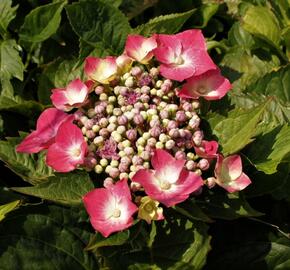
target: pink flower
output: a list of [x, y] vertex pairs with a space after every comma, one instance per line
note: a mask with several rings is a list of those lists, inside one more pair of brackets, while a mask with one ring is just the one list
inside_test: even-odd
[[101, 233], [104, 237], [108, 237], [111, 233], [123, 230], [128, 228], [133, 224], [133, 220], [132, 216], [138, 209], [136, 205], [132, 203], [129, 188], [125, 179], [119, 181], [114, 185], [110, 185], [106, 188], [98, 188], [91, 191], [84, 196], [83, 201], [86, 209], [90, 217], [91, 223], [95, 230]]
[[221, 75], [219, 69], [215, 70], [210, 70], [203, 74], [189, 78], [183, 86], [181, 90], [178, 94], [178, 96], [188, 98], [199, 99], [197, 98], [202, 97], [208, 100], [215, 100], [220, 99], [230, 90], [232, 86], [228, 79], [227, 79]]
[[59, 172], [68, 172], [74, 170], [78, 165], [83, 164], [85, 160], [85, 156], [87, 152], [87, 144], [80, 129], [75, 125], [69, 122], [64, 122], [59, 128], [56, 135], [55, 139], [55, 143], [50, 146], [47, 153], [46, 159], [46, 163], [54, 169]]
[[60, 125], [64, 122], [71, 122], [75, 119], [73, 115], [69, 115], [57, 109], [53, 108], [49, 108], [42, 112], [37, 121], [36, 130], [27, 136], [16, 148], [16, 152], [29, 153], [36, 153], [44, 149], [47, 149], [50, 145], [54, 143], [55, 136]]
[[125, 52], [128, 56], [137, 61], [143, 64], [147, 64], [151, 59], [153, 56], [153, 50], [157, 47], [157, 43], [156, 42], [155, 37], [146, 38], [142, 36], [138, 35], [129, 35], [126, 42], [125, 48]]
[[107, 56], [109, 57], [103, 58], [87, 57], [85, 61], [85, 65], [84, 70], [89, 79], [96, 81], [103, 84], [108, 84], [115, 79], [116, 75], [117, 75], [118, 67], [116, 63], [116, 58], [111, 56]]
[[169, 79], [177, 80], [178, 81], [182, 81], [193, 76], [199, 75], [207, 71], [213, 69], [217, 69], [207, 52], [206, 43], [201, 30], [188, 30], [181, 33], [174, 35], [166, 35], [162, 34], [156, 35], [156, 39], [159, 46], [154, 50], [154, 54], [158, 61], [161, 62], [160, 71], [161, 75]]
[[144, 188], [146, 193], [153, 199], [158, 201], [162, 203], [168, 207], [172, 206], [185, 200], [189, 197], [189, 194], [199, 189], [203, 184], [201, 177], [193, 172], [190, 172], [184, 169], [185, 159], [178, 160], [172, 157], [169, 153], [164, 150], [157, 149], [151, 159], [151, 163], [154, 169], [155, 170], [141, 169], [136, 172], [132, 180], [141, 184]]
[[119, 56], [116, 59], [116, 63], [121, 73], [125, 73], [126, 72], [130, 69], [133, 62], [133, 59], [126, 55], [127, 54], [123, 54]]
[[194, 147], [196, 153], [199, 157], [206, 158], [215, 158], [217, 157], [218, 143], [215, 141], [209, 141], [203, 140], [201, 144], [202, 145], [198, 147]]
[[251, 182], [251, 181], [247, 175], [242, 172], [242, 166], [241, 159], [239, 155], [235, 155], [229, 156], [225, 158], [221, 155], [218, 155], [215, 171], [216, 183], [225, 189], [230, 193], [242, 190], [248, 186]]
[[53, 104], [57, 109], [61, 110], [68, 111], [74, 108], [77, 108], [81, 106], [86, 102], [88, 97], [89, 89], [86, 84], [84, 84], [80, 79], [76, 79], [71, 82], [70, 82], [66, 88], [61, 88], [53, 89], [52, 92], [51, 99]]

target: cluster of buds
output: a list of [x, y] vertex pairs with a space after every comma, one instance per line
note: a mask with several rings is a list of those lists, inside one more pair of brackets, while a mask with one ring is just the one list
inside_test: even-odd
[[[243, 189], [252, 181], [242, 172], [241, 158], [237, 155], [224, 158], [218, 151], [218, 143], [214, 141], [205, 141], [203, 132], [200, 128], [200, 119], [198, 115], [200, 105], [199, 98], [213, 100], [222, 98], [231, 88], [230, 82], [221, 75], [220, 71], [207, 53], [205, 40], [200, 30], [190, 30], [174, 35], [155, 35], [149, 38], [133, 35], [128, 37], [124, 52], [121, 56], [101, 58], [90, 57], [86, 59], [84, 70], [88, 80], [83, 82], [79, 79], [72, 80], [66, 88], [53, 89], [51, 99], [55, 108], [45, 110], [38, 119], [36, 130], [26, 137], [17, 148], [18, 152], [36, 153], [42, 150], [47, 150], [46, 163], [58, 172], [68, 172], [80, 167], [103, 175], [103, 188], [93, 190], [84, 197], [84, 202], [94, 228], [106, 237], [113, 232], [122, 230], [132, 225], [134, 212], [138, 211], [138, 218], [148, 221], [164, 219], [160, 204], [170, 207], [187, 199], [190, 195], [199, 193], [204, 183], [211, 189], [216, 183], [231, 193]], [[215, 160], [214, 176], [202, 179], [203, 171], [207, 171]]]

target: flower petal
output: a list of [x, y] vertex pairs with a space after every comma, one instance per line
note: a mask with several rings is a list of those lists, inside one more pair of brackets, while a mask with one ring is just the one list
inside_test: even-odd
[[36, 130], [27, 136], [16, 148], [17, 152], [30, 153], [36, 153], [44, 149], [47, 149], [54, 141], [55, 136], [59, 127], [62, 123], [67, 121], [72, 122], [74, 118], [74, 115], [69, 115], [60, 110], [53, 108], [49, 108], [42, 112], [37, 121]]
[[243, 190], [244, 189], [250, 184], [251, 184], [251, 180], [250, 179], [246, 174], [242, 173], [238, 178], [233, 181], [226, 183], [225, 183], [218, 182], [216, 183], [225, 189], [229, 192], [231, 193]]
[[126, 54], [133, 59], [143, 64], [147, 64], [151, 59], [153, 56], [153, 50], [157, 47], [157, 43], [156, 42], [155, 37], [146, 38], [140, 35], [129, 35], [126, 42], [125, 51]]
[[200, 75], [191, 77], [187, 81], [183, 86], [181, 90], [178, 94], [178, 96], [188, 98], [192, 98], [196, 99], [200, 97], [203, 97], [208, 100], [212, 100], [221, 99], [232, 87], [230, 83], [226, 78], [221, 75], [219, 70], [210, 70]]

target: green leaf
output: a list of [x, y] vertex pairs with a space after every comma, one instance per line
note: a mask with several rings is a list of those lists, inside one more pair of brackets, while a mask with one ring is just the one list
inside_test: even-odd
[[262, 135], [257, 138], [255, 144], [251, 145], [247, 152], [248, 158], [254, 163], [258, 170], [265, 172], [267, 174], [272, 174], [277, 172], [277, 168], [280, 163], [284, 162], [290, 162], [290, 125], [284, 125], [284, 126], [276, 128], [270, 132]]
[[[104, 248], [99, 248], [98, 251], [102, 255], [106, 257], [106, 267], [113, 270], [121, 269], [168, 269], [173, 270], [178, 269], [183, 270], [202, 269], [206, 261], [206, 256], [210, 249], [210, 236], [208, 236], [207, 231], [208, 227], [203, 222], [192, 222], [188, 220], [174, 216], [174, 212], [170, 212], [165, 221], [156, 222], [156, 234], [150, 248], [145, 244], [147, 240], [144, 240], [141, 227], [136, 228], [138, 233], [132, 241], [126, 245], [112, 248], [108, 247]], [[138, 237], [141, 237], [142, 241], [141, 240], [139, 246], [137, 242]], [[140, 226], [145, 223], [141, 223], [137, 224]], [[140, 266], [138, 268], [134, 266], [136, 265]]]
[[214, 3], [211, 3], [207, 4], [203, 4], [200, 9], [199, 11], [200, 15], [198, 16], [202, 18], [202, 24], [197, 26], [199, 27], [197, 28], [202, 28], [206, 27], [211, 18], [216, 14], [219, 8], [219, 4]]
[[238, 244], [234, 243], [224, 246], [218, 253], [208, 266], [207, 270], [220, 269], [231, 269], [240, 270], [247, 269], [251, 270], [262, 269], [285, 269], [285, 270], [290, 268], [290, 241], [284, 237], [274, 241], [258, 240], [254, 240], [243, 243], [238, 242]]
[[144, 36], [149, 36], [155, 33], [173, 34], [179, 31], [183, 25], [192, 15], [196, 10], [197, 9], [192, 9], [192, 10], [182, 13], [171, 14], [162, 16], [156, 17], [145, 24], [140, 25], [132, 31], [134, 31], [134, 32]]
[[52, 3], [45, 5], [40, 6], [32, 10], [24, 19], [24, 23], [20, 29], [19, 32], [20, 39], [26, 42], [30, 42], [34, 43], [37, 42], [41, 42], [47, 39], [56, 32], [59, 26], [61, 19], [61, 14], [62, 10], [66, 3], [66, 1], [60, 1], [58, 2]]
[[[222, 59], [221, 64], [223, 75], [229, 78], [232, 83], [233, 81], [233, 89], [235, 93], [242, 91], [247, 86], [254, 83], [259, 78], [267, 73], [272, 71], [280, 65], [280, 62], [276, 56], [267, 53], [267, 58], [263, 59], [252, 53], [247, 49], [243, 48], [240, 44], [229, 49]], [[247, 42], [246, 40], [242, 42]]]
[[243, 28], [252, 34], [257, 36], [263, 39], [276, 46], [278, 46], [280, 42], [281, 38], [281, 30], [278, 22], [275, 16], [268, 7], [258, 6], [250, 6], [243, 17]]
[[101, 42], [98, 43], [93, 46], [88, 43], [84, 41], [80, 38], [79, 49], [79, 60], [78, 65], [82, 64], [87, 56], [102, 57], [104, 57], [110, 55], [110, 51], [105, 50]]
[[251, 34], [244, 30], [239, 22], [237, 22], [233, 24], [228, 34], [228, 41], [231, 46], [239, 45], [239, 47], [242, 47], [246, 49], [251, 49], [255, 44], [254, 38], [253, 38]]
[[122, 245], [127, 242], [130, 236], [130, 234], [129, 230], [125, 230], [125, 231], [114, 234], [106, 238], [104, 237], [99, 233], [96, 234], [92, 236], [86, 248], [86, 250], [94, 250], [101, 247], [110, 246], [117, 246]]
[[7, 141], [0, 141], [0, 160], [2, 160], [8, 168], [21, 177], [26, 181], [32, 184], [36, 184], [47, 180], [49, 176], [53, 175], [52, 169], [46, 165], [45, 160], [45, 154], [41, 153], [37, 155], [35, 154], [33, 155], [17, 153], [15, 149], [16, 145], [20, 143], [23, 137], [11, 138], [7, 138]]
[[[286, 183], [290, 180], [289, 178], [290, 168], [289, 164], [281, 164], [278, 168], [277, 172], [273, 174], [267, 174], [261, 171], [256, 171], [253, 173], [249, 174], [249, 176], [253, 183], [245, 190], [247, 197], [254, 197], [259, 196], [270, 193], [277, 194], [276, 190], [280, 192], [277, 193], [280, 193], [281, 188], [288, 184]], [[286, 192], [290, 189], [286, 188]]]
[[0, 222], [5, 218], [6, 214], [7, 214], [15, 209], [19, 206], [20, 202], [21, 201], [17, 200], [3, 205], [0, 205]]
[[16, 15], [16, 11], [18, 7], [18, 5], [12, 7], [12, 1], [10, 0], [4, 0], [0, 1], [0, 34], [4, 39], [5, 34], [7, 33], [7, 29], [10, 22], [14, 19]]
[[91, 235], [83, 224], [85, 220], [82, 213], [77, 209], [67, 208], [63, 208], [55, 206], [42, 206], [32, 207], [27, 206], [13, 212], [0, 223], [0, 265], [3, 270], [20, 269], [57, 269], [61, 270], [70, 269], [78, 269], [83, 270], [99, 269], [97, 261], [93, 254], [84, 251], [85, 245]]
[[206, 196], [205, 200], [201, 200], [197, 201], [197, 205], [209, 216], [212, 218], [216, 218], [228, 220], [232, 220], [236, 219], [240, 217], [253, 217], [262, 215], [263, 214], [253, 209], [240, 193], [232, 194], [223, 192], [219, 192], [215, 191], [215, 193], [210, 195]]
[[19, 55], [19, 48], [15, 40], [7, 40], [5, 41], [0, 42], [0, 78], [3, 79], [8, 79], [8, 80], [14, 77], [20, 80], [23, 80], [23, 74], [24, 68], [23, 64]]
[[17, 187], [13, 188], [13, 190], [24, 194], [38, 197], [44, 199], [67, 205], [74, 205], [82, 203], [82, 197], [87, 193], [94, 188], [94, 186], [87, 172], [73, 172], [75, 173], [58, 174], [50, 177], [44, 182], [31, 187]]
[[131, 30], [127, 18], [117, 9], [101, 1], [89, 1], [74, 3], [66, 7], [68, 17], [73, 29], [82, 40], [93, 46], [97, 46], [113, 54], [117, 54], [122, 53], [125, 42], [126, 39]]
[[191, 200], [187, 200], [187, 201], [180, 204], [177, 205], [179, 206], [174, 206], [173, 209], [177, 212], [185, 217], [186, 217], [191, 220], [197, 220], [207, 222], [212, 222], [212, 221], [200, 208], [196, 203], [195, 201]]
[[[214, 126], [212, 126], [214, 136], [217, 136], [219, 143], [222, 147], [222, 151], [225, 156], [232, 154], [237, 152], [243, 148], [248, 144], [253, 141], [253, 138], [256, 134], [256, 128], [268, 104], [268, 100], [267, 102], [257, 107], [252, 109], [246, 110], [237, 109], [230, 111], [228, 117], [220, 121]], [[211, 123], [211, 120], [208, 121]]]
[[125, 15], [130, 19], [131, 19], [142, 13], [145, 10], [150, 7], [155, 5], [158, 1], [159, 0], [123, 0], [121, 5], [120, 8]]

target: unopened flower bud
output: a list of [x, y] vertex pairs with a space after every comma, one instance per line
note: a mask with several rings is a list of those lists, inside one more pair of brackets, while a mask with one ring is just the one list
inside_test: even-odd
[[154, 128], [153, 126], [153, 128], [149, 130], [149, 132], [151, 136], [156, 138], [159, 137], [160, 133], [161, 135], [161, 131], [160, 128], [155, 126]]
[[143, 163], [143, 159], [139, 156], [135, 155], [134, 157], [133, 155], [132, 161], [133, 165], [141, 165]]
[[174, 128], [175, 129], [170, 129], [168, 134], [169, 134], [170, 137], [174, 139], [179, 137], [180, 136], [179, 131], [178, 129]]
[[158, 68], [154, 67], [152, 67], [149, 72], [152, 77], [155, 77], [159, 75], [159, 72]]
[[76, 121], [80, 120], [83, 115], [83, 112], [79, 110], [74, 113], [74, 118]]
[[120, 108], [114, 108], [113, 111], [113, 115], [118, 116], [122, 115], [122, 112]]
[[102, 86], [97, 86], [94, 91], [95, 91], [96, 94], [99, 95], [103, 93], [104, 91], [104, 87]]
[[172, 120], [171, 119], [168, 123], [167, 128], [168, 130], [175, 129], [178, 127], [178, 123], [176, 121]]
[[128, 179], [129, 177], [128, 173], [122, 172], [119, 177], [121, 179]]
[[156, 148], [159, 149], [163, 149], [164, 148], [164, 144], [162, 142], [158, 141], [156, 144]]
[[94, 169], [97, 174], [99, 174], [103, 172], [103, 167], [100, 165], [96, 165]]
[[130, 72], [133, 76], [138, 76], [142, 73], [142, 69], [140, 67], [136, 66], [132, 68]]
[[159, 113], [161, 114], [159, 114], [161, 119], [166, 119], [170, 116], [169, 115], [168, 111], [164, 110], [163, 110]]
[[131, 141], [135, 141], [137, 137], [137, 131], [134, 129], [130, 129], [126, 131], [126, 135], [129, 140]]
[[112, 178], [108, 177], [104, 180], [103, 186], [106, 188], [109, 188], [114, 185], [114, 182]]
[[113, 160], [115, 159], [111, 160], [110, 165], [111, 166], [116, 168], [117, 166], [118, 168], [119, 162], [118, 160]]
[[175, 141], [173, 140], [168, 140], [165, 144], [165, 148], [169, 150], [173, 148], [175, 145]]
[[116, 132], [117, 130], [117, 133], [121, 134], [121, 135], [125, 133], [126, 129], [127, 128], [123, 125], [119, 125], [121, 126], [118, 126]]
[[141, 114], [136, 114], [133, 119], [134, 123], [137, 125], [141, 125], [144, 121], [144, 119]]
[[192, 160], [190, 160], [186, 162], [186, 166], [187, 170], [190, 170], [191, 171], [195, 169], [196, 167], [196, 163]]
[[126, 87], [130, 87], [130, 88], [134, 86], [134, 78], [132, 77], [128, 77], [125, 81], [125, 83], [124, 83]]
[[102, 128], [101, 130], [100, 128], [99, 135], [102, 136], [104, 138], [105, 138], [109, 137], [110, 133], [106, 128]]
[[175, 154], [175, 158], [179, 160], [185, 159], [186, 157], [186, 153], [185, 155], [184, 151], [177, 151]]
[[187, 119], [186, 115], [184, 111], [177, 111], [176, 114], [176, 120], [180, 122], [183, 122], [187, 120]]
[[103, 167], [106, 167], [108, 164], [108, 160], [104, 158], [102, 158], [99, 163], [101, 163], [99, 164]]
[[216, 178], [214, 177], [210, 177], [206, 179], [205, 184], [207, 185], [209, 189], [213, 188], [216, 184]]
[[96, 134], [91, 130], [87, 130], [85, 136], [86, 134], [86, 137], [90, 139], [94, 138]]
[[201, 170], [207, 170], [209, 168], [209, 164], [210, 165], [208, 160], [206, 159], [201, 159], [200, 161], [199, 159], [198, 166]]
[[113, 178], [117, 178], [119, 176], [120, 172], [118, 169], [119, 168], [113, 168], [109, 171], [109, 175]]

